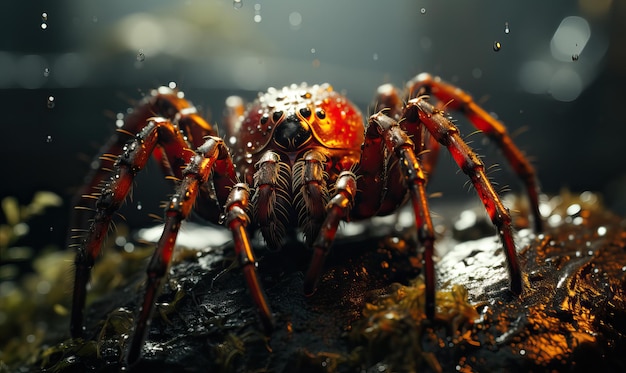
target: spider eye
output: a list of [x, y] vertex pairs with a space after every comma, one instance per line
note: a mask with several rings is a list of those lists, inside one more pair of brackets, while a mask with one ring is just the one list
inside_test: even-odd
[[303, 107], [305, 108], [301, 108], [299, 111], [303, 118], [309, 118], [311, 115], [312, 114], [310, 109], [307, 107]]
[[326, 114], [324, 110], [322, 109], [317, 109], [316, 112], [316, 116], [320, 119], [324, 119], [326, 116]]
[[281, 111], [275, 111], [272, 116], [273, 121], [276, 123], [282, 118], [283, 114], [283, 112]]

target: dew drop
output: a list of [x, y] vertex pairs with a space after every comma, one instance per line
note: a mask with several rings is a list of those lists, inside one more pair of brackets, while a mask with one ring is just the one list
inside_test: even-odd
[[421, 8], [420, 11], [421, 14], [426, 14], [426, 9], [425, 8]]
[[47, 12], [43, 12], [41, 15], [41, 18], [43, 22], [46, 22], [48, 20], [48, 16]]
[[579, 57], [579, 54], [573, 54], [572, 57], [572, 61], [578, 61]]
[[52, 136], [48, 135], [46, 139], [47, 144], [48, 143], [51, 143], [52, 141]]
[[497, 41], [495, 41], [493, 45], [493, 50], [497, 52], [498, 51], [501, 49], [501, 43]]
[[145, 60], [145, 55], [142, 49], [140, 49], [137, 54], [136, 59], [139, 62], [144, 62]]
[[316, 49], [315, 48], [311, 48], [310, 52], [313, 54], [317, 53], [316, 52]]
[[54, 96], [49, 96], [47, 100], [47, 106], [50, 110], [51, 109], [55, 107], [55, 100]]
[[42, 22], [40, 27], [41, 27], [42, 30], [46, 30], [48, 26], [47, 27], [47, 23], [43, 22]]
[[509, 34], [510, 32], [509, 23], [507, 22], [505, 22], [505, 26], [504, 30], [505, 34]]
[[243, 1], [241, 0], [233, 0], [233, 5], [234, 9], [241, 9], [243, 6]]
[[373, 60], [376, 61], [377, 61], [379, 56], [378, 57], [378, 53], [374, 53], [373, 56]]
[[50, 73], [50, 70], [47, 66], [45, 69], [44, 67], [43, 76], [45, 77], [49, 77]]
[[142, 210], [142, 203], [139, 201], [138, 201], [136, 206], [137, 210]]

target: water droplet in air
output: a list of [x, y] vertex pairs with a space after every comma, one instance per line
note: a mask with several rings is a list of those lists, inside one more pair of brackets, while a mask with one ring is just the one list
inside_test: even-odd
[[261, 8], [261, 4], [258, 3], [254, 5], [255, 14], [253, 19], [255, 23], [260, 23], [262, 19], [260, 12]]
[[52, 136], [48, 135], [46, 139], [47, 144], [48, 143], [51, 143], [52, 141]]
[[233, 7], [236, 9], [241, 9], [243, 6], [243, 1], [241, 0], [233, 0]]
[[41, 19], [42, 21], [41, 26], [40, 26], [42, 30], [48, 29], [46, 28], [48, 27], [47, 24], [48, 16], [47, 12], [43, 12], [41, 15]]
[[145, 55], [142, 49], [140, 49], [137, 54], [136, 58], [138, 62], [144, 62], [145, 60]]
[[579, 57], [579, 54], [573, 54], [572, 57], [572, 61], [578, 61]]
[[421, 14], [426, 14], [426, 9], [425, 8], [421, 8], [420, 11]]
[[493, 50], [497, 52], [498, 51], [501, 49], [501, 43], [497, 41], [495, 41], [493, 45]]
[[301, 14], [302, 13], [296, 12], [291, 12], [288, 17], [289, 23], [292, 29], [297, 29], [301, 26], [303, 18]]
[[47, 100], [47, 107], [50, 109], [54, 108], [55, 104], [55, 100], [54, 96], [49, 96]]
[[507, 22], [505, 22], [505, 26], [504, 31], [507, 35], [508, 34], [510, 33], [509, 23]]

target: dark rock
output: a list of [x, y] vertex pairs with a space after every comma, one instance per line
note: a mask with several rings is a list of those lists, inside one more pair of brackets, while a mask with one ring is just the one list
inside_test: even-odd
[[[419, 270], [406, 254], [415, 244], [412, 233], [388, 236], [389, 226], [341, 239], [334, 247], [316, 295], [306, 299], [302, 289], [308, 254], [300, 244], [292, 243], [280, 253], [258, 252], [261, 278], [278, 323], [276, 329], [270, 336], [264, 335], [241, 274], [235, 266], [229, 268], [232, 254], [228, 247], [186, 252], [172, 265], [170, 277], [163, 289], [140, 361], [132, 370], [203, 372], [208, 371], [234, 372], [251, 371], [291, 372], [414, 371], [587, 371], [593, 369], [608, 371], [626, 371], [626, 245], [625, 221], [601, 208], [596, 195], [571, 196], [564, 194], [541, 205], [548, 216], [546, 232], [537, 236], [522, 228], [517, 235], [521, 263], [527, 277], [524, 292], [519, 298], [509, 293], [503, 251], [495, 235], [460, 243], [446, 236], [439, 241], [437, 319], [427, 322], [423, 313], [423, 286], [419, 279], [412, 281]], [[68, 341], [43, 350], [35, 363], [22, 370], [43, 368], [56, 372], [83, 371], [118, 371], [124, 368], [122, 355], [132, 328], [133, 315], [142, 296], [143, 275], [138, 273], [130, 284], [92, 304], [87, 313], [88, 341]]]

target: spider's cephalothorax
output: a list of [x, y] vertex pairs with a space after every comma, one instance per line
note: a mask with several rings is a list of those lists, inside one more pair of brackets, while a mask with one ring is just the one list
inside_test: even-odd
[[[71, 331], [75, 338], [83, 333], [83, 310], [90, 271], [99, 252], [112, 218], [129, 193], [135, 176], [153, 154], [167, 175], [179, 181], [165, 209], [165, 227], [149, 266], [146, 290], [127, 357], [131, 363], [139, 357], [158, 290], [168, 268], [181, 222], [188, 217], [192, 209], [207, 220], [226, 225], [232, 234], [234, 248], [251, 294], [266, 330], [272, 330], [274, 320], [257, 275], [256, 262], [249, 238], [249, 229], [259, 229], [271, 249], [279, 249], [287, 232], [301, 229], [313, 254], [305, 277], [304, 292], [310, 294], [314, 292], [340, 221], [392, 214], [409, 198], [412, 203], [419, 240], [423, 248], [427, 316], [433, 319], [435, 306], [434, 233], [425, 190], [428, 174], [434, 165], [439, 146], [446, 147], [459, 167], [470, 179], [501, 238], [508, 267], [511, 291], [517, 294], [522, 293], [523, 277], [517, 258], [509, 214], [486, 176], [482, 161], [463, 140], [454, 124], [438, 107], [431, 104], [425, 95], [432, 95], [449, 108], [463, 112], [477, 128], [497, 143], [510, 164], [525, 184], [532, 208], [536, 231], [542, 228], [538, 205], [538, 189], [533, 168], [513, 142], [502, 124], [484, 111], [463, 91], [427, 74], [421, 74], [407, 84], [404, 101], [391, 85], [380, 86], [374, 113], [365, 124], [358, 109], [329, 85], [293, 85], [279, 90], [271, 88], [245, 108], [241, 99], [231, 96], [227, 101], [224, 139], [200, 116], [180, 92], [162, 87], [143, 100], [125, 120], [120, 132], [109, 143], [100, 159], [101, 163], [90, 177], [81, 201], [95, 211], [85, 235], [78, 237]], [[129, 141], [122, 136], [129, 134], [134, 137]]]
[[[315, 237], [326, 215], [325, 209], [338, 177], [343, 172], [352, 172], [360, 160], [360, 147], [364, 140], [363, 121], [360, 112], [347, 99], [336, 92], [328, 84], [311, 86], [303, 85], [286, 87], [281, 90], [271, 89], [264, 93], [249, 107], [243, 119], [233, 118], [234, 127], [228, 126], [228, 137], [237, 173], [254, 191], [251, 202], [252, 220], [260, 229], [270, 248], [278, 249], [287, 230], [301, 228], [309, 244]], [[293, 225], [297, 220], [298, 228]]]

